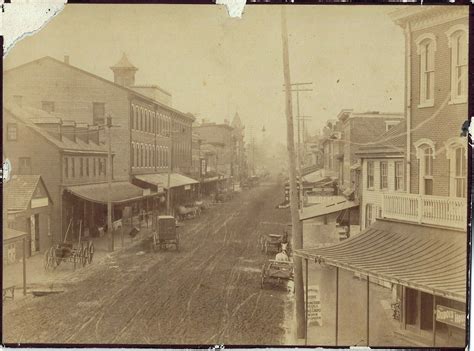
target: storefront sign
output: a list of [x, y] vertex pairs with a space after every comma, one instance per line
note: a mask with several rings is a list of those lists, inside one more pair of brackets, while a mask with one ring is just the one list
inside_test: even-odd
[[42, 198], [32, 199], [31, 202], [31, 208], [36, 208], [48, 206], [49, 203], [48, 198], [49, 197], [44, 197]]
[[151, 189], [143, 189], [143, 196], [147, 196], [151, 194]]
[[321, 306], [319, 285], [313, 285], [308, 287], [308, 324], [317, 324], [318, 326], [322, 326], [322, 321]]
[[202, 177], [206, 175], [207, 171], [207, 160], [205, 159], [200, 159], [200, 176]]
[[190, 190], [191, 189], [191, 185], [185, 185], [184, 189], [186, 190]]
[[436, 321], [446, 324], [463, 329], [465, 329], [465, 321], [466, 317], [465, 312], [440, 305], [436, 305]]

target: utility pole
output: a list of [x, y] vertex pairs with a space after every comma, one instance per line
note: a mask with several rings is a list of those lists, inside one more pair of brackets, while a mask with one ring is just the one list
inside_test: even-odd
[[[288, 40], [286, 18], [286, 9], [284, 5], [281, 8], [282, 43], [283, 49], [283, 68], [285, 87], [286, 113], [287, 127], [287, 142], [289, 165], [290, 204], [292, 225], [292, 242], [294, 249], [302, 249], [302, 225], [299, 219], [296, 179], [296, 170], [294, 144], [293, 113], [292, 108], [291, 80], [290, 75], [289, 57]], [[304, 293], [302, 271], [302, 261], [301, 257], [294, 257], [295, 275], [295, 299], [296, 309], [297, 331], [297, 337], [301, 339], [305, 338], [305, 326]]]
[[[314, 84], [311, 82], [298, 82], [296, 83], [288, 83], [291, 88], [291, 92], [296, 92], [297, 112], [297, 152], [296, 156], [298, 168], [299, 178], [298, 182], [299, 186], [299, 206], [302, 210], [303, 206], [303, 192], [302, 171], [301, 140], [301, 126], [301, 121], [303, 121], [303, 147], [304, 145], [304, 121], [310, 119], [310, 116], [300, 116], [300, 107], [299, 92], [310, 92], [314, 90], [307, 86]], [[287, 87], [287, 82], [283, 86]]]
[[108, 184], [107, 197], [107, 211], [108, 241], [108, 248], [110, 252], [114, 251], [114, 240], [112, 220], [112, 205], [111, 198], [112, 188], [111, 190], [112, 184], [112, 166], [111, 143], [111, 137], [112, 117], [109, 115], [107, 115], [107, 122], [106, 126], [108, 130], [108, 149], [107, 172], [107, 180]]

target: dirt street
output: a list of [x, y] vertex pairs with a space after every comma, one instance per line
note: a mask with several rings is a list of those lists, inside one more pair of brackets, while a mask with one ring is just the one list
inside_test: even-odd
[[285, 288], [261, 290], [260, 285], [260, 271], [266, 258], [257, 245], [259, 233], [282, 233], [283, 224], [290, 222], [289, 210], [276, 210], [275, 205], [283, 200], [282, 185], [268, 183], [239, 194], [232, 201], [212, 207], [198, 219], [186, 221], [180, 236], [181, 251], [152, 252], [147, 241], [129, 249], [112, 255], [100, 264], [94, 264], [78, 271], [91, 270], [86, 279], [67, 284], [65, 293], [4, 304], [3, 342], [10, 343], [71, 343], [164, 344], [282, 344], [284, 336], [283, 322], [285, 302], [288, 298]]

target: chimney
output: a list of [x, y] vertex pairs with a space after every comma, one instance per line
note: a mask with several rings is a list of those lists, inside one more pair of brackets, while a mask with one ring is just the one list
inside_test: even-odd
[[69, 57], [70, 59], [69, 55], [65, 55], [64, 58], [64, 64], [65, 62], [68, 66], [69, 64]]
[[114, 81], [115, 83], [126, 87], [130, 87], [135, 85], [135, 74], [138, 69], [130, 63], [125, 53], [123, 53], [122, 57], [116, 65], [110, 67], [114, 74]]
[[85, 143], [89, 143], [89, 125], [86, 123], [77, 123], [76, 126], [76, 132], [77, 138], [85, 142]]
[[89, 137], [89, 141], [93, 142], [98, 145], [99, 145], [99, 126], [95, 125], [93, 126], [89, 126], [89, 131], [88, 135]]
[[67, 120], [69, 121], [63, 121], [61, 128], [62, 128], [62, 134], [65, 138], [66, 137], [74, 142], [76, 142], [76, 125], [75, 121], [71, 121]]

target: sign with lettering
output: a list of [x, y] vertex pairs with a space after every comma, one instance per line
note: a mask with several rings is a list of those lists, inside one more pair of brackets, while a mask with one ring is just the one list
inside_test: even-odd
[[184, 189], [187, 190], [191, 190], [191, 185], [185, 185]]
[[143, 189], [143, 196], [147, 196], [151, 194], [151, 189]]
[[202, 177], [206, 175], [207, 171], [207, 160], [205, 159], [200, 159], [200, 176]]
[[436, 321], [456, 327], [463, 329], [465, 329], [465, 324], [466, 316], [465, 312], [451, 308], [441, 305], [436, 305]]
[[49, 203], [48, 198], [49, 197], [43, 197], [45, 198], [40, 198], [32, 199], [31, 202], [31, 208], [35, 208], [48, 206]]
[[322, 326], [322, 321], [321, 306], [319, 285], [312, 285], [308, 287], [308, 324], [317, 324], [318, 326]]

